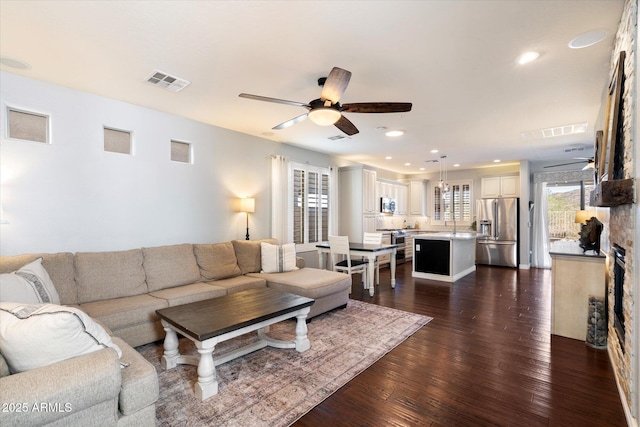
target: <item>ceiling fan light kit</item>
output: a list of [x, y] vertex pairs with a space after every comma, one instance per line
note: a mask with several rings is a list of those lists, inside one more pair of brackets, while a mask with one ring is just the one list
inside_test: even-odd
[[329, 126], [335, 124], [341, 117], [341, 113], [337, 110], [333, 108], [329, 107], [322, 107], [311, 110], [308, 114], [308, 116], [311, 121], [320, 126]]
[[243, 93], [238, 95], [243, 98], [284, 104], [306, 108], [309, 112], [289, 120], [274, 127], [273, 129], [280, 130], [309, 118], [315, 123], [321, 126], [333, 125], [350, 137], [360, 131], [341, 113], [390, 113], [411, 111], [412, 103], [386, 102], [354, 103], [341, 105], [339, 101], [350, 80], [351, 72], [334, 66], [327, 78], [318, 78], [318, 83], [322, 88], [321, 97], [306, 104], [298, 102]]

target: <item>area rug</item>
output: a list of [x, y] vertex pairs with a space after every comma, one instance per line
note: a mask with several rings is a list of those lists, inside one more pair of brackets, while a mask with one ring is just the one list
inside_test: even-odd
[[[159, 363], [164, 349], [160, 342], [137, 347], [138, 351], [155, 366], [159, 377], [160, 391], [156, 412], [158, 426], [288, 426], [429, 322], [433, 318], [353, 300], [349, 300], [347, 308], [317, 316], [308, 325], [308, 335], [311, 342], [311, 349], [303, 353], [290, 349], [265, 348], [216, 367], [220, 393], [202, 402], [196, 397], [193, 389], [197, 376], [196, 366], [180, 365], [170, 370], [164, 370]], [[295, 337], [295, 320], [281, 322], [272, 326], [269, 335], [275, 338], [291, 340]], [[248, 334], [217, 345], [214, 355], [242, 346], [255, 339], [255, 334]], [[197, 355], [194, 344], [182, 337], [179, 344], [181, 354]]]

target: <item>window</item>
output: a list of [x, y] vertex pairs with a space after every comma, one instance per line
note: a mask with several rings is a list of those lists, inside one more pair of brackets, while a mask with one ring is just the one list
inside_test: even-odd
[[171, 140], [171, 160], [173, 161], [187, 163], [192, 163], [191, 148], [191, 144], [184, 142], [173, 140]]
[[104, 151], [126, 154], [132, 154], [131, 132], [104, 127]]
[[443, 195], [442, 190], [436, 185], [433, 186], [433, 223], [438, 224], [443, 224], [448, 221], [455, 221], [462, 224], [471, 224], [473, 216], [471, 203], [472, 181], [457, 181], [448, 183], [450, 190]]
[[293, 208], [293, 241], [298, 245], [303, 245], [303, 247], [298, 246], [297, 250], [314, 250], [316, 243], [328, 240], [329, 229], [330, 169], [298, 164], [292, 162], [290, 168], [292, 183], [291, 187]]
[[584, 182], [577, 183], [567, 183], [549, 184], [547, 187], [547, 214], [550, 243], [559, 240], [563, 240], [578, 241], [580, 237], [581, 225], [575, 222], [576, 218], [576, 211], [581, 210], [589, 211], [590, 215], [595, 216], [595, 208], [589, 205], [589, 194], [593, 190], [594, 186], [592, 181], [588, 182]]
[[10, 108], [7, 108], [7, 114], [8, 118], [7, 135], [8, 139], [13, 139], [45, 143], [49, 143], [49, 116]]

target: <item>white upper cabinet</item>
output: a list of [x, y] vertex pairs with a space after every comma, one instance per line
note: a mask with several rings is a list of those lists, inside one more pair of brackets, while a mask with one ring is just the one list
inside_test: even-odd
[[481, 179], [481, 198], [487, 198], [512, 197], [519, 197], [519, 176], [501, 176], [499, 177], [489, 177]]
[[376, 196], [376, 191], [377, 175], [376, 171], [368, 170], [363, 168], [363, 213], [376, 213], [379, 209]]
[[396, 201], [396, 215], [407, 215], [407, 209], [408, 189], [407, 185], [403, 184], [397, 184], [393, 186], [395, 195], [394, 198]]
[[428, 189], [427, 185], [428, 181], [426, 180], [414, 180], [409, 182], [409, 215], [427, 216], [427, 199]]

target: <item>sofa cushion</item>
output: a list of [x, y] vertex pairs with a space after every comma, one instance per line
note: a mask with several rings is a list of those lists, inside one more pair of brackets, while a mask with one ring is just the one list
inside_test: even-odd
[[228, 295], [229, 294], [250, 289], [257, 289], [266, 287], [266, 280], [259, 278], [246, 276], [238, 276], [231, 278], [223, 279], [210, 282], [206, 283], [209, 285], [214, 285], [226, 289]]
[[97, 351], [103, 348], [111, 347], [121, 356], [121, 349], [111, 341], [111, 337], [85, 313], [78, 309], [51, 304], [25, 304], [6, 302], [0, 304], [0, 347], [12, 373], [20, 372], [48, 365], [63, 360]]
[[159, 387], [157, 374], [153, 365], [149, 362], [139, 353], [120, 338], [114, 336], [113, 340], [122, 350], [122, 355], [120, 361], [127, 366], [121, 370], [122, 377], [121, 390], [119, 394], [119, 410], [124, 415], [130, 415], [156, 402], [159, 396]]
[[227, 295], [227, 289], [223, 287], [217, 286], [212, 282], [214, 284], [196, 283], [175, 288], [170, 288], [152, 292], [148, 295], [168, 301], [168, 306], [174, 306], [218, 297]]
[[213, 244], [194, 244], [194, 251], [202, 278], [206, 280], [215, 280], [238, 276], [242, 274], [238, 264], [233, 244], [229, 242]]
[[0, 274], [0, 301], [14, 302], [28, 304], [47, 303], [60, 304], [60, 300], [55, 287], [47, 272], [42, 265], [42, 257], [37, 259], [25, 265], [16, 271], [8, 274]]
[[267, 287], [281, 291], [316, 299], [335, 293], [343, 291], [351, 287], [351, 276], [332, 271], [312, 268], [303, 268], [298, 270], [284, 273], [275, 273], [271, 274], [259, 273], [253, 273], [248, 275], [251, 277], [262, 278], [267, 281]]
[[189, 244], [180, 244], [148, 248], [142, 248], [142, 251], [144, 259], [143, 264], [149, 291], [153, 291], [198, 282], [200, 279], [200, 273], [193, 249], [193, 245]]
[[77, 304], [77, 292], [75, 280], [74, 253], [56, 253], [52, 254], [26, 254], [14, 256], [0, 256], [0, 273], [9, 273], [38, 258], [43, 258], [42, 265], [47, 272], [56, 289], [60, 299], [60, 303], [66, 305]]
[[148, 292], [143, 265], [143, 255], [141, 249], [122, 251], [86, 253], [76, 253], [76, 278], [78, 289], [78, 300], [80, 304], [91, 302], [144, 294]]
[[82, 304], [81, 308], [91, 316], [103, 322], [117, 335], [117, 330], [121, 328], [125, 328], [140, 324], [153, 322], [159, 320], [154, 310], [168, 307], [167, 301], [146, 294], [129, 297], [98, 301]]
[[264, 242], [276, 245], [278, 244], [277, 239], [264, 239], [255, 241], [245, 240], [233, 240], [232, 242], [236, 256], [238, 265], [242, 273], [243, 274], [259, 272], [261, 269], [261, 252], [260, 243]]

